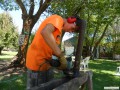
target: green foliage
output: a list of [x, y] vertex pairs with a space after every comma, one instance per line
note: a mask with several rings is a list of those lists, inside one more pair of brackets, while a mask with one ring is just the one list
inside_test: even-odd
[[56, 14], [60, 15], [64, 17], [67, 17], [72, 15], [75, 14], [77, 9], [81, 7], [82, 7], [82, 0], [70, 0], [72, 1], [68, 0], [59, 1], [61, 0], [56, 0], [52, 2], [51, 5], [50, 12], [51, 10], [52, 14]]
[[85, 14], [86, 12], [86, 17], [88, 21], [87, 23], [88, 23], [87, 31], [85, 32], [87, 32], [86, 36], [90, 36], [86, 38], [92, 38], [90, 39], [94, 38], [91, 36], [94, 35], [95, 30], [97, 31], [95, 37], [95, 41], [93, 42], [96, 42], [100, 37], [103, 32], [105, 25], [109, 23], [110, 24], [112, 19], [115, 19], [116, 13], [114, 2], [115, 3], [117, 2], [115, 1], [101, 0], [93, 1], [94, 0], [90, 1], [87, 3], [86, 2]]
[[119, 27], [120, 23], [120, 19], [118, 18], [116, 18], [116, 19], [112, 24], [111, 26], [112, 30], [109, 35], [110, 35], [112, 39], [112, 43], [115, 55], [116, 54], [120, 54], [120, 25]]
[[[110, 26], [114, 21], [116, 18], [120, 16], [120, 15], [116, 9], [116, 6], [117, 8], [119, 4], [120, 4], [118, 0], [114, 1], [114, 0], [88, 0], [90, 1], [86, 1], [84, 12], [85, 13], [85, 17], [87, 21], [87, 27], [85, 36], [85, 40], [86, 46], [90, 47], [90, 50], [92, 51], [89, 51], [94, 53], [95, 50], [98, 45], [102, 45], [106, 43], [108, 43], [108, 42], [106, 39], [110, 37], [109, 35], [112, 30], [109, 28], [111, 28]], [[111, 41], [108, 41], [111, 42], [112, 42], [112, 38]], [[107, 29], [106, 27], [107, 25]], [[92, 49], [93, 47], [93, 51]], [[120, 11], [120, 8], [119, 9]]]
[[115, 48], [114, 53], [120, 55], [120, 40], [117, 41], [113, 43], [114, 45], [114, 50]]
[[0, 25], [1, 23], [0, 30], [0, 39], [1, 37], [0, 42], [0, 47], [5, 47], [14, 48], [12, 47], [16, 48], [18, 45], [18, 32], [16, 31], [16, 27], [14, 25], [12, 21], [12, 18], [8, 15], [10, 14], [5, 13], [1, 13], [3, 14], [0, 14]]

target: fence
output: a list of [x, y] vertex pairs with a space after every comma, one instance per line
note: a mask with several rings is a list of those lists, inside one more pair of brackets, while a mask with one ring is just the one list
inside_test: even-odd
[[66, 78], [68, 77], [64, 78], [53, 80], [44, 84], [42, 84], [33, 88], [29, 89], [32, 90], [84, 90], [86, 88], [89, 90], [93, 90], [92, 79], [92, 71], [80, 71], [80, 76], [72, 79]]

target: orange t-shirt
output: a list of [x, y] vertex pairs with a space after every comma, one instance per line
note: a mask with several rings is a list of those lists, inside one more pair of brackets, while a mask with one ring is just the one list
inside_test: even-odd
[[[51, 60], [51, 59], [53, 52], [52, 50], [47, 44], [43, 38], [40, 32], [41, 32], [41, 31], [48, 23], [52, 24], [55, 28], [55, 32], [54, 30], [53, 35], [55, 39], [57, 44], [60, 44], [60, 39], [58, 39], [61, 35], [63, 23], [63, 18], [57, 15], [53, 15], [44, 20], [37, 31], [33, 40], [27, 52], [26, 63], [26, 65], [28, 69], [38, 71], [38, 70], [43, 71], [47, 70], [51, 67], [49, 63], [42, 64], [47, 60]], [[42, 65], [40, 68], [41, 63]]]

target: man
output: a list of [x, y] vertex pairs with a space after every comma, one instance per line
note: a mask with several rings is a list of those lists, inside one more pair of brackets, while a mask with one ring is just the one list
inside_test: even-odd
[[50, 63], [49, 63], [51, 60], [53, 55], [57, 56], [59, 58], [60, 66], [56, 68], [63, 70], [67, 68], [67, 61], [63, 54], [58, 46], [60, 43], [60, 39], [62, 32], [62, 30], [66, 32], [78, 32], [79, 25], [80, 19], [77, 17], [76, 16], [70, 17], [66, 19], [61, 17], [62, 16], [56, 15], [51, 15], [51, 16], [44, 20], [41, 24], [35, 35], [35, 36], [28, 50], [27, 55], [26, 62], [26, 66], [28, 69], [27, 75], [28, 75], [27, 85], [27, 89], [29, 89], [42, 83], [48, 82], [49, 81], [53, 78], [51, 73], [52, 73], [51, 67], [52, 67]]

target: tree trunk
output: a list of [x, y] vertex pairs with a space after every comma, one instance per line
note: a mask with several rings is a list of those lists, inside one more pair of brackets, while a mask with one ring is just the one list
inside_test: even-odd
[[3, 47], [0, 47], [0, 56], [2, 53]]
[[99, 39], [95, 44], [92, 54], [92, 59], [94, 60], [95, 51], [103, 38], [104, 37], [107, 30], [109, 24], [107, 24], [104, 30], [104, 31]]
[[27, 18], [23, 20], [23, 27], [22, 32], [19, 39], [19, 50], [17, 55], [15, 56], [17, 57], [16, 60], [13, 61], [10, 65], [10, 66], [17, 67], [23, 67], [25, 65], [26, 57], [27, 50], [29, 42], [30, 34], [31, 36], [31, 31], [34, 25], [31, 18], [27, 17]]

